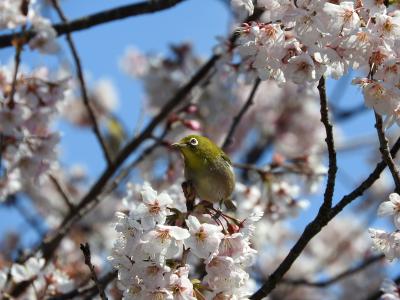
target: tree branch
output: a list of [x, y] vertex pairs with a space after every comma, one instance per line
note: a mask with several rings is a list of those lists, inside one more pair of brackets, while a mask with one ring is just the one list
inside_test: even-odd
[[222, 148], [224, 150], [226, 150], [229, 145], [233, 142], [233, 136], [235, 132], [235, 131], [244, 115], [250, 107], [250, 106], [254, 104], [254, 98], [258, 87], [261, 81], [258, 77], [254, 84], [247, 100], [239, 112], [233, 119], [233, 121], [226, 137], [223, 143]]
[[[94, 112], [90, 102], [86, 86], [81, 63], [80, 58], [70, 33], [66, 33], [66, 39], [72, 54], [75, 63], [77, 75], [80, 85], [83, 102], [87, 110], [90, 119], [92, 124], [92, 129], [99, 142], [108, 165], [112, 164], [112, 160], [108, 150], [106, 142], [102, 135]], [[60, 18], [66, 24], [68, 21], [61, 8], [57, 0], [52, 0], [52, 3]]]
[[54, 175], [50, 174], [48, 176], [51, 181], [64, 201], [64, 202], [70, 211], [72, 210], [74, 206], [69, 196], [66, 191], [61, 184]]
[[81, 250], [82, 250], [85, 260], [85, 264], [87, 265], [90, 270], [92, 279], [96, 285], [98, 291], [101, 299], [103, 300], [107, 300], [107, 297], [105, 293], [103, 285], [100, 282], [98, 278], [94, 267], [91, 261], [91, 254], [90, 247], [88, 243], [84, 244], [79, 245]]
[[[250, 299], [255, 300], [260, 300], [272, 291], [280, 280], [300, 254], [311, 239], [331, 220], [345, 207], [357, 198], [363, 195], [366, 190], [371, 187], [374, 182], [379, 178], [386, 165], [385, 161], [381, 161], [370, 175], [355, 189], [350, 193], [346, 195], [329, 211], [329, 215], [325, 218], [318, 220], [318, 215], [312, 222], [308, 224], [297, 242], [292, 248], [287, 256], [273, 274], [271, 274], [267, 281], [256, 293], [252, 295]], [[399, 150], [400, 146], [400, 137], [396, 142], [391, 151], [391, 155], [394, 157]]]
[[[54, 28], [57, 32], [58, 36], [90, 28], [90, 27], [134, 16], [152, 13], [167, 9], [186, 0], [153, 0], [151, 1], [145, 1], [138, 3], [131, 4], [115, 8], [79, 18], [69, 22], [60, 23], [53, 25]], [[14, 39], [24, 37], [27, 41], [35, 35], [34, 30], [29, 30], [29, 31], [3, 35], [0, 36], [0, 48], [3, 48], [11, 46]]]
[[312, 238], [319, 233], [324, 226], [329, 222], [329, 215], [331, 208], [334, 191], [336, 174], [337, 170], [336, 157], [332, 128], [329, 119], [324, 77], [321, 77], [318, 86], [320, 96], [321, 116], [321, 122], [324, 124], [326, 133], [326, 141], [328, 149], [329, 166], [327, 183], [324, 195], [324, 199], [316, 216], [306, 227], [298, 240], [278, 267], [268, 278], [258, 291], [251, 296], [250, 299], [255, 300], [259, 300], [265, 297], [273, 290], [302, 252]]
[[322, 281], [312, 282], [305, 280], [292, 280], [288, 279], [286, 280], [282, 280], [282, 283], [286, 284], [295, 285], [302, 285], [319, 288], [323, 288], [331, 285], [336, 283], [341, 280], [347, 277], [355, 274], [365, 269], [369, 266], [383, 259], [385, 255], [378, 255], [376, 256], [372, 256], [365, 260], [356, 267], [350, 268], [342, 272], [331, 278]]
[[324, 201], [322, 207], [327, 212], [332, 206], [332, 202], [335, 186], [337, 167], [336, 153], [333, 134], [333, 128], [329, 120], [328, 103], [326, 93], [326, 89], [325, 78], [322, 76], [320, 80], [319, 79], [318, 89], [320, 97], [320, 107], [321, 121], [325, 128], [326, 136], [325, 141], [327, 145], [328, 153], [329, 164], [328, 169], [328, 176], [327, 183], [324, 195]]
[[388, 166], [393, 178], [396, 188], [396, 192], [400, 194], [400, 176], [399, 171], [393, 160], [392, 155], [390, 154], [388, 142], [384, 132], [382, 118], [380, 115], [375, 112], [375, 116], [376, 122], [375, 126], [377, 131], [380, 147], [379, 149], [381, 153], [382, 157], [382, 158], [386, 163]]
[[[9, 96], [9, 100], [7, 104], [11, 109], [14, 107], [14, 98], [16, 90], [18, 72], [21, 61], [21, 55], [24, 42], [22, 38], [18, 39], [17, 38], [12, 41], [12, 42], [15, 47], [14, 64], [14, 68], [11, 86], [11, 90]], [[25, 32], [26, 25], [25, 27], [25, 24], [22, 28], [22, 32]]]

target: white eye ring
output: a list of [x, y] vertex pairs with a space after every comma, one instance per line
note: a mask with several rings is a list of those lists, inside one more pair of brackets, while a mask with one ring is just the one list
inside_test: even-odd
[[195, 138], [191, 138], [189, 142], [191, 145], [196, 146], [198, 145], [198, 140]]

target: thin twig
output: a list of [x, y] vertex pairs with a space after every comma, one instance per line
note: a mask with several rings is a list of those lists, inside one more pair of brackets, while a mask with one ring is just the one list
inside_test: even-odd
[[375, 116], [376, 122], [375, 126], [377, 131], [380, 147], [379, 149], [381, 153], [382, 157], [382, 158], [386, 163], [388, 166], [393, 178], [396, 188], [396, 192], [400, 194], [400, 176], [399, 171], [397, 167], [394, 162], [389, 150], [388, 140], [387, 139], [384, 132], [383, 125], [382, 117], [378, 114], [375, 111]]
[[244, 115], [247, 111], [254, 103], [254, 98], [258, 87], [261, 81], [258, 77], [254, 84], [247, 100], [239, 112], [233, 119], [233, 121], [226, 137], [223, 143], [222, 148], [224, 151], [233, 141], [233, 136], [235, 132], [235, 131]]
[[[186, 0], [153, 0], [151, 1], [144, 1], [137, 3], [122, 6], [79, 18], [69, 22], [58, 23], [53, 26], [59, 36], [69, 33], [90, 28], [94, 26], [134, 16], [152, 13], [167, 9]], [[27, 41], [35, 35], [34, 30], [30, 30], [25, 33], [22, 32], [2, 35], [0, 37], [0, 48], [3, 48], [11, 46], [14, 39], [24, 37]]]
[[88, 267], [90, 270], [92, 279], [96, 285], [97, 288], [100, 296], [102, 300], [107, 300], [107, 297], [105, 293], [103, 285], [101, 283], [98, 278], [94, 267], [91, 261], [91, 254], [90, 247], [88, 243], [84, 244], [81, 244], [80, 247], [83, 253], [85, 261], [85, 263]]
[[311, 239], [320, 232], [323, 227], [329, 222], [329, 215], [331, 208], [334, 191], [335, 181], [337, 169], [336, 158], [332, 128], [329, 119], [324, 77], [321, 77], [318, 86], [320, 96], [321, 114], [321, 122], [324, 124], [327, 137], [326, 141], [328, 149], [329, 166], [327, 183], [324, 195], [324, 199], [316, 216], [306, 227], [298, 240], [291, 249], [288, 254], [275, 271], [271, 274], [258, 291], [256, 291], [249, 299], [255, 300], [259, 300], [267, 296], [272, 291], [301, 254]]
[[351, 118], [360, 114], [368, 111], [368, 108], [363, 104], [360, 105], [349, 109], [340, 109], [336, 108], [332, 105], [331, 110], [332, 111], [334, 120], [340, 122], [346, 121], [351, 119]]
[[[22, 36], [23, 37], [15, 37], [11, 39], [11, 43], [16, 49], [14, 60], [14, 70], [11, 88], [11, 93], [10, 91], [8, 106], [12, 109], [14, 106], [14, 96], [16, 91], [16, 87], [18, 71], [21, 60], [21, 54], [23, 47], [23, 46], [26, 42], [26, 39]], [[30, 1], [31, 0], [25, 0], [21, 2], [19, 9], [22, 15], [26, 16], [28, 15], [28, 9]], [[25, 22], [21, 27], [21, 32], [23, 36], [24, 34], [25, 34], [27, 26]]]
[[[14, 59], [14, 68], [10, 94], [9, 96], [9, 100], [7, 104], [11, 109], [14, 107], [14, 98], [16, 90], [18, 72], [21, 60], [21, 55], [23, 47], [23, 39], [17, 39], [13, 41], [16, 49]], [[22, 30], [25, 31], [25, 25], [24, 25]]]
[[233, 163], [232, 166], [238, 169], [255, 172], [261, 176], [259, 177], [265, 178], [266, 176], [273, 175], [273, 176], [278, 175], [295, 174], [307, 176], [325, 176], [327, 172], [316, 172], [308, 171], [297, 169], [289, 164], [275, 165], [271, 164], [261, 168], [254, 165], [249, 164], [237, 163]]
[[64, 201], [64, 202], [70, 211], [74, 208], [74, 206], [69, 196], [66, 191], [58, 180], [54, 175], [50, 174], [48, 176], [51, 181], [61, 196], [61, 197]]
[[[75, 63], [77, 75], [80, 85], [83, 101], [88, 113], [90, 119], [92, 124], [92, 129], [100, 144], [105, 158], [109, 166], [113, 163], [105, 140], [101, 133], [100, 128], [93, 109], [90, 102], [87, 90], [83, 73], [83, 70], [80, 58], [70, 33], [66, 33], [66, 39], [72, 54]], [[67, 23], [68, 21], [61, 8], [57, 0], [52, 0], [52, 3], [60, 18], [63, 22]]]
[[357, 266], [352, 268], [347, 269], [333, 277], [326, 280], [319, 281], [315, 282], [311, 282], [306, 280], [293, 280], [287, 279], [280, 282], [284, 284], [295, 285], [303, 285], [312, 287], [323, 288], [332, 285], [345, 278], [355, 274], [362, 271], [371, 265], [383, 259], [385, 255], [378, 255], [376, 256], [372, 256], [365, 260]]

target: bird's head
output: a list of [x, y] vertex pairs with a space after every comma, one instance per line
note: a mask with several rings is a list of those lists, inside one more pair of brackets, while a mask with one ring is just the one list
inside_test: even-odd
[[186, 164], [194, 165], [202, 161], [209, 161], [214, 158], [218, 157], [221, 151], [212, 141], [207, 138], [203, 136], [195, 135], [189, 135], [180, 140], [179, 142], [172, 144], [172, 146], [178, 149], [182, 154], [185, 160]]

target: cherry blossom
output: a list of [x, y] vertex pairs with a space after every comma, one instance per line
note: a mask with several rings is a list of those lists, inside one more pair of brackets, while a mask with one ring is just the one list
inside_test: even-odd
[[172, 258], [177, 254], [181, 252], [183, 245], [182, 241], [186, 239], [190, 236], [189, 232], [185, 229], [175, 226], [157, 225], [155, 230], [153, 230], [145, 234], [141, 239], [146, 243], [143, 247], [144, 250], [151, 254], [158, 254], [163, 255], [167, 258]]
[[254, 10], [254, 8], [253, 1], [249, 0], [231, 0], [231, 5], [234, 10], [238, 12], [239, 16], [239, 19], [243, 19], [248, 16], [253, 14]]
[[373, 248], [383, 253], [389, 261], [391, 261], [396, 258], [400, 258], [400, 233], [398, 232], [388, 233], [382, 230], [378, 230], [370, 228], [369, 230], [373, 243]]
[[397, 193], [393, 193], [389, 195], [389, 201], [384, 201], [386, 202], [381, 203], [378, 209], [378, 216], [383, 216], [394, 215], [394, 223], [399, 230], [400, 228], [400, 197]]
[[186, 222], [188, 229], [190, 233], [190, 237], [184, 241], [185, 247], [189, 248], [194, 254], [200, 258], [203, 258], [209, 261], [218, 254], [218, 248], [221, 241], [224, 235], [221, 232], [222, 228], [218, 226], [211, 224], [203, 223], [202, 225], [197, 218], [193, 216], [189, 216]]
[[164, 224], [165, 221], [168, 214], [167, 206], [172, 204], [172, 200], [167, 193], [162, 193], [157, 196], [157, 192], [151, 188], [151, 187], [148, 183], [143, 186], [143, 190], [141, 191], [142, 203], [140, 203], [134, 212], [133, 217], [141, 222], [141, 226], [146, 230], [152, 228], [157, 224]]

